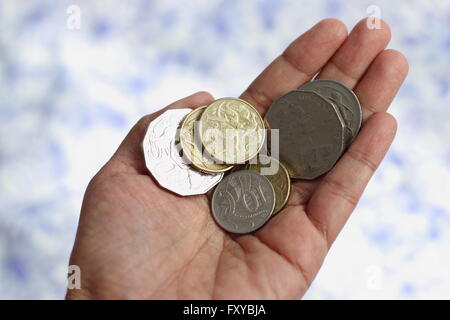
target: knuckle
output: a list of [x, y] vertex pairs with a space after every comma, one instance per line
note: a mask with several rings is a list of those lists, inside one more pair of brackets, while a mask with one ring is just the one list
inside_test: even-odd
[[354, 193], [349, 186], [348, 186], [344, 183], [338, 180], [330, 178], [325, 177], [324, 180], [325, 184], [329, 185], [329, 190], [331, 194], [335, 195], [335, 196], [344, 200], [349, 203], [351, 207], [355, 207], [357, 204], [359, 200], [359, 196]]
[[348, 156], [353, 160], [361, 164], [365, 167], [369, 169], [371, 173], [374, 173], [377, 168], [377, 164], [373, 162], [373, 161], [367, 153], [358, 149], [354, 148], [350, 148], [347, 152]]

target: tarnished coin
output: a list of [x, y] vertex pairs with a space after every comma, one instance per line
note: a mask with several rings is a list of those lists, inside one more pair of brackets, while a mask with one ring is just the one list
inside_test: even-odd
[[215, 162], [203, 149], [199, 136], [199, 130], [198, 126], [200, 118], [206, 107], [204, 106], [191, 111], [185, 118], [182, 123], [181, 127], [179, 140], [183, 151], [183, 154], [192, 165], [199, 170], [209, 173], [217, 173], [226, 171], [232, 168], [232, 165], [220, 164]]
[[344, 137], [346, 148], [351, 143], [358, 133], [361, 126], [362, 118], [362, 112], [360, 103], [355, 93], [343, 84], [335, 80], [327, 79], [319, 79], [305, 84], [298, 90], [310, 90], [315, 92], [332, 101], [337, 107], [345, 123], [345, 130]]
[[252, 232], [258, 229], [268, 221], [273, 211], [275, 204], [275, 193], [271, 183], [266, 177], [250, 170], [241, 170], [230, 174], [223, 179], [217, 186], [214, 191], [212, 198], [212, 212], [216, 221], [221, 227], [227, 231], [240, 234]]
[[180, 150], [176, 143], [177, 131], [180, 123], [187, 114], [193, 110], [190, 109], [175, 109], [168, 110], [151, 122], [148, 128], [143, 141], [143, 148], [146, 166], [153, 176], [161, 186], [173, 192], [183, 196], [200, 194], [204, 194], [222, 180], [223, 173], [212, 175], [206, 174], [192, 169], [180, 155]]
[[291, 184], [290, 177], [288, 172], [286, 168], [276, 159], [272, 157], [265, 155], [259, 155], [256, 163], [252, 163], [252, 159], [246, 167], [250, 170], [255, 171], [266, 177], [271, 183], [274, 189], [275, 193], [275, 206], [272, 215], [274, 215], [280, 211], [284, 207], [288, 200], [290, 194]]
[[211, 157], [226, 164], [237, 164], [242, 163], [254, 157], [259, 151], [263, 145], [265, 137], [264, 122], [256, 109], [250, 104], [244, 100], [233, 98], [223, 98], [215, 101], [208, 105], [201, 116], [200, 121], [200, 137], [203, 145]]
[[[279, 159], [286, 167], [292, 178], [313, 179], [330, 170], [339, 158], [343, 150], [344, 124], [339, 112], [331, 102], [312, 91], [293, 90], [275, 100], [265, 115], [271, 129], [279, 129]], [[271, 141], [272, 148], [276, 141]]]

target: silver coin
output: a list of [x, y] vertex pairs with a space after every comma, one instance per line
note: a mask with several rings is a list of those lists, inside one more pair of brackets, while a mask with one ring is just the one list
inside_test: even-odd
[[146, 166], [153, 176], [161, 186], [173, 192], [183, 196], [202, 194], [207, 192], [223, 179], [223, 173], [215, 174], [207, 174], [194, 170], [180, 154], [180, 147], [177, 142], [176, 138], [179, 125], [185, 116], [193, 110], [186, 108], [184, 109], [178, 109], [168, 110], [162, 114], [150, 123], [143, 141], [143, 147]]
[[[344, 124], [339, 112], [331, 102], [313, 91], [307, 91], [293, 90], [275, 100], [266, 114], [266, 119], [271, 130], [279, 129], [279, 159], [287, 168], [292, 178], [313, 179], [323, 174], [332, 168], [342, 153], [344, 146]], [[276, 142], [271, 140], [272, 149]]]
[[230, 174], [223, 179], [215, 189], [212, 198], [212, 209], [213, 215], [216, 221], [221, 227], [227, 231], [240, 234], [253, 232], [263, 226], [270, 218], [275, 206], [275, 194], [273, 186], [267, 178], [254, 171], [246, 170], [241, 170]]
[[301, 90], [310, 90], [315, 92], [330, 100], [336, 105], [345, 123], [345, 132], [344, 137], [346, 148], [351, 143], [358, 133], [361, 126], [362, 118], [362, 113], [361, 106], [357, 97], [354, 92], [343, 84], [335, 80], [327, 79], [319, 79], [305, 84], [298, 89]]

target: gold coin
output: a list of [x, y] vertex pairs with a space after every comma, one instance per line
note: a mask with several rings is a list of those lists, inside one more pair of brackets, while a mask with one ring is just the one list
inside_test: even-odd
[[290, 194], [291, 184], [289, 174], [286, 168], [279, 161], [272, 157], [266, 155], [260, 154], [257, 159], [257, 163], [250, 163], [247, 165], [247, 169], [258, 172], [261, 174], [266, 176], [271, 183], [274, 189], [275, 193], [275, 207], [272, 215], [274, 215], [280, 211], [284, 207], [288, 200]]
[[201, 116], [200, 121], [200, 137], [204, 147], [211, 157], [227, 164], [238, 164], [243, 163], [257, 155], [264, 143], [265, 136], [264, 123], [258, 111], [250, 104], [243, 100], [235, 98], [223, 98], [214, 101], [207, 107]]
[[217, 163], [203, 152], [198, 133], [198, 127], [195, 126], [196, 122], [199, 121], [202, 114], [206, 108], [205, 106], [194, 109], [186, 116], [181, 125], [179, 140], [185, 157], [192, 165], [192, 166], [201, 171], [209, 173], [217, 173], [226, 171], [232, 168], [234, 166]]

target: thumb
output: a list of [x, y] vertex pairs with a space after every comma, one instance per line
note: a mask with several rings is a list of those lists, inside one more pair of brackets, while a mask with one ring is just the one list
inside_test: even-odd
[[152, 114], [142, 117], [133, 127], [122, 142], [117, 150], [110, 160], [107, 166], [109, 165], [120, 168], [120, 171], [128, 171], [138, 173], [146, 173], [147, 171], [145, 166], [143, 153], [141, 145], [146, 131], [150, 122], [169, 109], [187, 108], [191, 108], [193, 109], [211, 103], [214, 99], [210, 93], [201, 91], [181, 99], [158, 111]]

